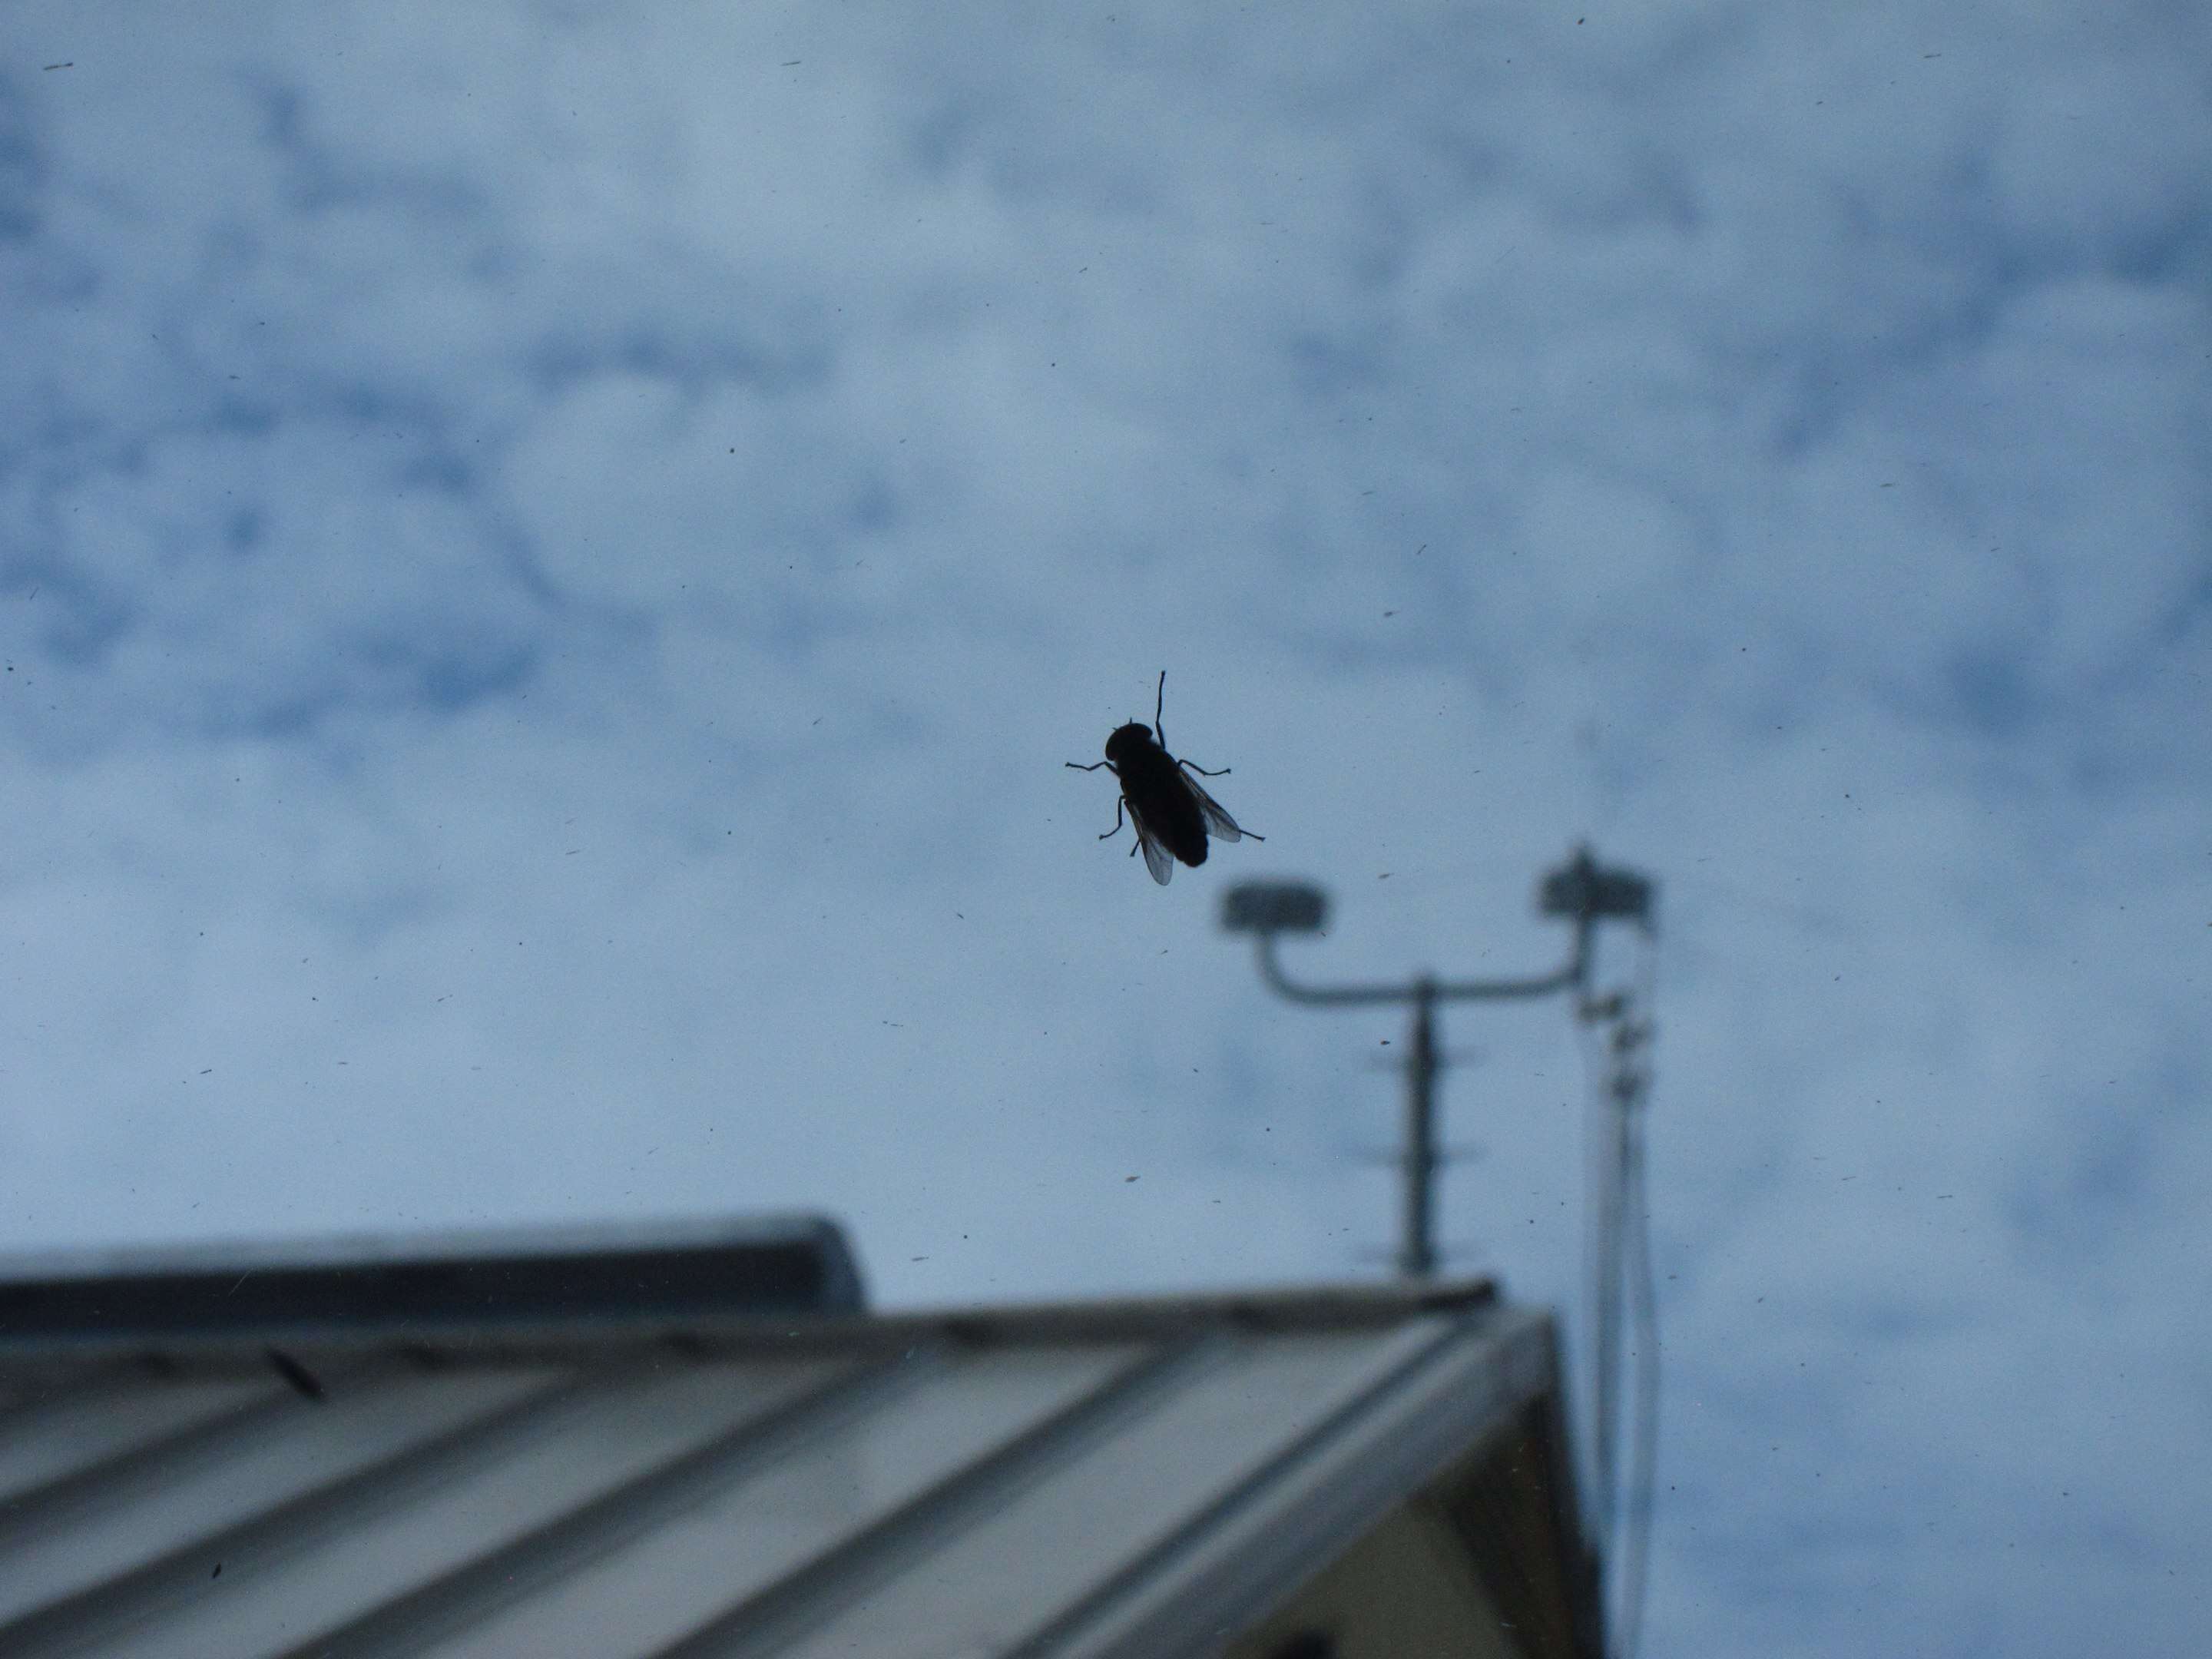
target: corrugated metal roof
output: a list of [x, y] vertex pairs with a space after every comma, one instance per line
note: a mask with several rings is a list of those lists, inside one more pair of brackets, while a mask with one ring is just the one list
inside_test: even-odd
[[1554, 1387], [1552, 1332], [1544, 1315], [1498, 1305], [1484, 1282], [1421, 1289], [1373, 1288], [915, 1315], [653, 1319], [331, 1336], [274, 1350], [232, 1333], [188, 1341], [0, 1341], [0, 1652], [10, 1656], [1169, 1656], [1214, 1651], [1452, 1462]]

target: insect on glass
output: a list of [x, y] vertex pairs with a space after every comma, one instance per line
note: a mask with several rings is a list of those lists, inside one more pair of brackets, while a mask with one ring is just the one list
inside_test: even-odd
[[1115, 826], [1098, 838], [1106, 840], [1121, 831], [1124, 806], [1136, 835], [1131, 855], [1141, 851], [1152, 878], [1164, 886], [1170, 880], [1176, 860], [1194, 867], [1206, 860], [1208, 834], [1223, 842], [1267, 838], [1241, 828], [1192, 775], [1211, 777], [1228, 775], [1230, 769], [1210, 771], [1175, 757], [1165, 749], [1163, 726], [1164, 669], [1160, 677], [1153, 727], [1133, 722], [1117, 727], [1105, 742], [1106, 760], [1087, 765], [1072, 762], [1064, 764], [1079, 770], [1110, 769], [1121, 784]]

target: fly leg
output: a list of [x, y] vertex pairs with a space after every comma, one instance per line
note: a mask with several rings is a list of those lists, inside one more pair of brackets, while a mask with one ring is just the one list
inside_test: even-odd
[[[1108, 839], [1119, 833], [1123, 824], [1123, 797], [1116, 796], [1116, 822], [1113, 827], [1097, 837], [1102, 840]], [[1114, 768], [1110, 761], [1102, 761], [1086, 765], [1072, 762], [1063, 763], [1067, 768], [1089, 772], [1104, 768], [1112, 771], [1118, 776], [1118, 769]]]
[[1185, 767], [1202, 776], [1212, 777], [1230, 775], [1234, 769], [1220, 769], [1217, 770], [1210, 770], [1199, 766], [1187, 759], [1178, 759], [1177, 766]]

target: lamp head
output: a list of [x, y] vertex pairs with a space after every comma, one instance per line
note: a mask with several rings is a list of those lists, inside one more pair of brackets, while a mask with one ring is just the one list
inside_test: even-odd
[[1299, 883], [1249, 882], [1231, 886], [1223, 896], [1221, 923], [1226, 932], [1279, 933], [1316, 933], [1322, 929], [1327, 921], [1328, 900], [1326, 892], [1317, 886]]

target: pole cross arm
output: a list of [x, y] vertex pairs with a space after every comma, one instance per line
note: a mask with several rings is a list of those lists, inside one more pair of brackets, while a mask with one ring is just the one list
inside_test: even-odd
[[1580, 985], [1587, 966], [1588, 927], [1577, 927], [1574, 950], [1568, 963], [1551, 973], [1533, 977], [1486, 981], [1450, 981], [1420, 980], [1387, 985], [1308, 986], [1291, 981], [1282, 971], [1275, 953], [1276, 929], [1262, 929], [1256, 933], [1257, 961], [1261, 976], [1273, 989], [1291, 1000], [1312, 1005], [1346, 1006], [1408, 1003], [1425, 998], [1434, 1001], [1510, 1000], [1542, 997]]

